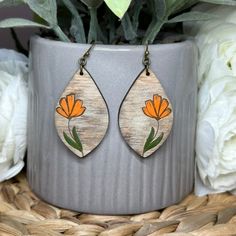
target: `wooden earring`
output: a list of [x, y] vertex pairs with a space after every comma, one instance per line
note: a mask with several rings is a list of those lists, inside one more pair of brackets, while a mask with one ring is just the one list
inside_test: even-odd
[[106, 103], [95, 82], [89, 73], [85, 68], [90, 52], [94, 45], [94, 43], [85, 53], [79, 61], [80, 68], [74, 75], [72, 79], [68, 84], [61, 96], [57, 104], [55, 111], [55, 125], [59, 136], [63, 143], [73, 152], [79, 157], [82, 158], [86, 156], [100, 144], [106, 133], [109, 121], [109, 116]]
[[143, 60], [144, 70], [140, 73], [127, 93], [121, 105], [119, 113], [119, 125], [121, 133], [128, 145], [140, 156], [146, 158], [155, 152], [166, 140], [171, 130], [173, 122], [173, 113], [172, 106], [168, 97], [167, 96], [165, 91], [160, 82], [155, 75], [149, 68], [150, 64], [148, 45], [146, 48]]

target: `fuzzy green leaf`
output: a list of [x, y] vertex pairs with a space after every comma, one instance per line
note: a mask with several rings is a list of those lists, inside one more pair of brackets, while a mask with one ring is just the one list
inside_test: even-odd
[[158, 18], [156, 19], [161, 19], [165, 18], [166, 14], [166, 1], [164, 0], [154, 0], [154, 13], [153, 17]]
[[71, 35], [74, 37], [77, 43], [86, 43], [86, 39], [85, 35], [83, 22], [80, 15], [75, 6], [73, 2], [69, 0], [62, 0], [62, 1], [65, 6], [70, 12], [72, 16], [72, 18], [70, 30]]
[[20, 18], [10, 18], [0, 21], [0, 28], [4, 28], [21, 27], [34, 27], [51, 28], [45, 25], [40, 24], [26, 19]]
[[24, 0], [28, 5], [31, 9], [33, 11], [42, 18], [46, 21], [51, 25], [53, 26], [57, 25], [57, 4], [56, 0]]
[[200, 0], [167, 0], [168, 14], [169, 17], [171, 14], [175, 14], [175, 13], [185, 9], [192, 6], [193, 5], [199, 1]]
[[81, 0], [81, 2], [82, 2], [86, 5], [87, 5], [88, 8], [98, 8], [103, 2], [103, 0]]
[[73, 137], [75, 141], [80, 149], [81, 150], [83, 150], [82, 144], [80, 140], [79, 136], [76, 130], [76, 127], [73, 127], [72, 132]]
[[137, 35], [133, 28], [133, 26], [131, 22], [130, 18], [127, 12], [126, 12], [124, 16], [121, 21], [122, 26], [124, 33], [126, 41], [127, 40], [133, 40]]
[[145, 44], [149, 43], [150, 44], [154, 41], [157, 35], [161, 29], [162, 27], [166, 22], [165, 20], [163, 21], [152, 21], [149, 26], [143, 39], [143, 42], [141, 43]]
[[0, 7], [9, 7], [18, 6], [16, 5], [24, 4], [24, 1], [22, 0], [0, 0]]
[[33, 11], [40, 17], [47, 22], [54, 31], [56, 35], [60, 38], [60, 40], [67, 42], [70, 42], [69, 38], [67, 37], [58, 25], [57, 22], [57, 1], [55, 0], [24, 0], [25, 4], [26, 2], [32, 11]]
[[193, 11], [191, 12], [184, 13], [173, 18], [169, 20], [168, 19], [168, 23], [174, 23], [188, 21], [196, 21], [205, 20], [209, 20], [213, 18], [214, 18], [218, 17], [216, 15], [202, 12]]
[[151, 8], [152, 16], [152, 20], [148, 27], [142, 42], [143, 44], [152, 43], [156, 37], [162, 27], [166, 22], [167, 17], [168, 19], [169, 13], [168, 8], [165, 0], [153, 0], [150, 2], [152, 9]]
[[141, 0], [137, 1], [135, 1], [134, 4], [133, 11], [132, 22], [134, 31], [137, 32], [139, 24], [139, 16], [143, 6], [143, 1]]
[[72, 147], [80, 151], [81, 153], [82, 151], [82, 150], [80, 146], [81, 145], [79, 145], [71, 138], [64, 132], [63, 131], [63, 135], [66, 142]]
[[131, 1], [132, 0], [104, 0], [107, 5], [115, 15], [119, 17], [121, 19], [124, 15], [125, 13], [128, 9], [130, 5]]
[[168, 9], [172, 7], [173, 7], [174, 3], [175, 5], [176, 0], [166, 0], [166, 5]]
[[71, 34], [75, 39], [77, 43], [84, 43], [86, 42], [85, 35], [82, 33], [84, 29], [82, 24], [82, 20], [81, 22], [77, 17], [73, 17], [71, 23], [70, 32]]
[[205, 2], [209, 3], [218, 4], [227, 5], [236, 6], [236, 1], [234, 0], [200, 0], [201, 2]]

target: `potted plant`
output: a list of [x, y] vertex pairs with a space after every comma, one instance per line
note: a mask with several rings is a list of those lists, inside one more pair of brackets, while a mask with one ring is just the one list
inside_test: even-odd
[[[117, 1], [105, 0], [62, 0], [57, 2], [53, 0], [16, 0], [14, 1], [1, 1], [0, 6], [10, 6], [20, 4], [27, 4], [36, 13], [35, 22], [24, 19], [6, 19], [0, 22], [0, 27], [37, 26], [41, 28], [41, 37], [35, 37], [31, 39], [29, 95], [28, 142], [28, 165], [27, 169], [29, 183], [34, 192], [47, 201], [59, 206], [83, 212], [110, 214], [128, 214], [145, 212], [165, 207], [179, 201], [192, 191], [194, 175], [194, 150], [197, 92], [197, 51], [193, 43], [185, 40], [181, 32], [181, 22], [192, 20], [206, 20], [216, 16], [188, 10], [199, 0], [145, 0], [141, 1], [121, 0]], [[139, 157], [128, 147], [119, 130], [118, 119], [119, 108], [129, 89], [139, 73], [144, 69], [142, 61], [146, 43], [149, 43], [150, 66], [164, 88], [171, 102], [174, 116], [172, 129], [170, 135], [160, 149], [149, 158], [144, 159]], [[109, 126], [106, 134], [101, 144], [85, 158], [80, 159], [63, 144], [57, 134], [54, 121], [55, 109], [64, 90], [74, 74], [79, 68], [78, 62], [81, 57], [88, 49], [94, 40], [95, 46], [90, 54], [86, 67], [96, 83], [107, 104], [109, 112]], [[205, 2], [235, 4], [235, 1], [205, 0]]]

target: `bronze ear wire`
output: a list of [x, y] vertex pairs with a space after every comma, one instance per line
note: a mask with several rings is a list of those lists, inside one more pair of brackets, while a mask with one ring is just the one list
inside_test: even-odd
[[83, 70], [85, 67], [87, 63], [87, 59], [89, 58], [91, 50], [95, 47], [95, 42], [93, 41], [91, 46], [89, 48], [82, 56], [79, 60], [80, 70], [80, 74], [83, 75]]

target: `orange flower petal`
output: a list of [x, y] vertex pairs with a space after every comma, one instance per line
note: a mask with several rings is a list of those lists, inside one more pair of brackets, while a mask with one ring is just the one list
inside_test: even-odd
[[158, 117], [155, 111], [153, 103], [151, 100], [147, 100], [149, 101], [146, 101], [146, 107], [149, 114], [154, 118], [158, 118]]
[[145, 115], [146, 115], [152, 118], [156, 118], [152, 116], [148, 111], [146, 107], [143, 107], [142, 109]]
[[66, 118], [68, 118], [68, 116], [65, 112], [61, 107], [57, 107], [56, 109], [57, 113]]
[[68, 107], [68, 111], [70, 115], [72, 111], [75, 103], [75, 95], [73, 94], [69, 94], [71, 95], [67, 95], [66, 98]]
[[163, 112], [165, 111], [169, 104], [168, 100], [164, 98], [162, 101], [159, 111], [159, 116], [161, 117]]
[[80, 100], [76, 100], [75, 105], [74, 105], [72, 113], [69, 115], [72, 117], [76, 117], [81, 116], [84, 112], [86, 108], [84, 107], [82, 107], [83, 102]]
[[69, 116], [69, 112], [67, 103], [66, 98], [64, 98], [64, 97], [60, 99], [59, 103], [62, 109], [63, 109], [67, 116]]
[[153, 101], [156, 113], [157, 114], [159, 114], [159, 111], [162, 100], [162, 97], [158, 95], [154, 95], [153, 97]]
[[81, 107], [79, 111], [77, 112], [79, 113], [74, 113], [73, 111], [73, 115], [72, 113], [71, 118], [75, 117], [79, 117], [79, 116], [83, 115], [84, 111], [85, 113], [86, 108], [85, 107]]
[[169, 108], [168, 108], [161, 114], [160, 118], [163, 118], [167, 116], [171, 113], [171, 109]]

